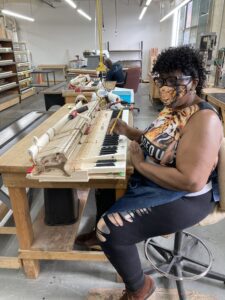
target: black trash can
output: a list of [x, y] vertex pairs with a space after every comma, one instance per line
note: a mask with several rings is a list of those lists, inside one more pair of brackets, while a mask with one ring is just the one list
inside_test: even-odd
[[75, 223], [78, 218], [79, 206], [79, 199], [74, 199], [74, 196], [73, 189], [61, 189], [51, 188], [53, 189], [46, 188], [48, 189], [44, 189], [44, 197], [45, 217], [44, 219], [46, 224], [50, 226], [63, 225], [67, 225]]

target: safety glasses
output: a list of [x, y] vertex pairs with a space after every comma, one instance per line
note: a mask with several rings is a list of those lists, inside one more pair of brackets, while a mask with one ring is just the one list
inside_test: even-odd
[[164, 78], [158, 77], [154, 77], [154, 79], [153, 79], [156, 85], [160, 88], [163, 86], [175, 87], [178, 86], [183, 85], [187, 85], [191, 82], [192, 78], [192, 76], [182, 76], [178, 77], [176, 76], [172, 76], [170, 77]]

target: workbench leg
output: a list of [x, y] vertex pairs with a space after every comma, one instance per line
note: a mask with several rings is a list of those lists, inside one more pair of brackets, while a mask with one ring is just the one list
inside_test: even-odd
[[[17, 236], [19, 244], [19, 248], [22, 250], [30, 250], [33, 240], [33, 231], [28, 202], [28, 200], [25, 188], [14, 188], [10, 187], [8, 189], [11, 202], [12, 206], [14, 219], [16, 227]], [[39, 261], [37, 260], [28, 259], [24, 260], [22, 258], [22, 265], [25, 273], [28, 278], [36, 278], [39, 273]]]
[[22, 266], [26, 275], [27, 278], [32, 279], [36, 279], [38, 277], [40, 269], [40, 265], [38, 260], [32, 260], [22, 259]]

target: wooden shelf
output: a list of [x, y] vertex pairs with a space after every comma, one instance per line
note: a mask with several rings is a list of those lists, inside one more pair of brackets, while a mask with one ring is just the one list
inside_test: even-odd
[[12, 49], [10, 48], [6, 48], [0, 47], [0, 54], [9, 53], [13, 53]]
[[34, 242], [32, 246], [32, 250], [53, 251], [59, 251], [65, 252], [73, 250], [74, 244], [75, 239], [79, 228], [80, 220], [84, 210], [86, 204], [86, 200], [79, 200], [79, 218], [74, 224], [61, 226], [49, 226], [44, 223], [44, 210], [42, 209], [39, 214], [37, 218], [33, 224], [34, 238]]
[[14, 65], [15, 65], [15, 62], [9, 62], [7, 63], [3, 61], [0, 61], [0, 67], [4, 66], [3, 67], [5, 66]]
[[19, 80], [19, 83], [22, 83], [28, 81], [32, 81], [32, 79], [33, 78], [29, 77], [27, 78], [26, 78]]
[[33, 71], [30, 69], [26, 70], [17, 72], [18, 76], [19, 76], [31, 73]]
[[10, 82], [12, 83], [7, 83], [3, 85], [0, 85], [0, 92], [6, 91], [13, 88], [17, 87], [19, 85], [15, 82]]
[[7, 39], [0, 39], [0, 67], [1, 69], [0, 74], [0, 78], [2, 82], [0, 86], [0, 111], [1, 111], [11, 106], [16, 104], [20, 102], [19, 93], [19, 87], [16, 66], [14, 53], [13, 48], [13, 44], [11, 40]]
[[30, 62], [27, 62], [23, 63], [16, 63], [17, 65], [17, 67], [30, 66]]
[[19, 94], [12, 94], [14, 93], [11, 94], [6, 96], [0, 97], [0, 111], [1, 111], [10, 107], [20, 102], [20, 98]]
[[[110, 49], [110, 45], [108, 41], [107, 44], [107, 49], [109, 53], [114, 54], [115, 59], [120, 62], [124, 67], [134, 67], [134, 63], [136, 62], [141, 69], [142, 70], [143, 51], [143, 42], [142, 40], [139, 44], [139, 48], [131, 49]], [[122, 54], [120, 58], [118, 54]], [[134, 59], [134, 53], [136, 57]], [[124, 56], [124, 60], [123, 58]], [[130, 66], [129, 64], [130, 62]], [[124, 65], [123, 64], [124, 62]]]
[[11, 42], [9, 43], [13, 42], [9, 39], [7, 39], [2, 38], [0, 39], [0, 43], [3, 42]]
[[[6, 73], [8, 72], [4, 72], [1, 73], [0, 71], [0, 79], [3, 79], [13, 77], [18, 75], [16, 73], [12, 73], [8, 74]], [[5, 73], [7, 74], [3, 74]]]
[[30, 88], [25, 89], [27, 90], [21, 91], [21, 100], [23, 100], [31, 96], [36, 94], [36, 89], [33, 87], [28, 87]]
[[28, 52], [28, 50], [14, 50], [15, 55], [27, 54]]

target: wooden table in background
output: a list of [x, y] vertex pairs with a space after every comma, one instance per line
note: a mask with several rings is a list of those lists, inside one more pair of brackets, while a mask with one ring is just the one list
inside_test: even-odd
[[38, 68], [42, 70], [47, 70], [62, 71], [64, 78], [64, 79], [66, 78], [66, 74], [67, 66], [66, 64], [41, 64], [43, 65], [38, 65]]
[[81, 74], [84, 75], [90, 75], [92, 77], [96, 77], [97, 79], [98, 75], [98, 72], [96, 70], [92, 69], [81, 68], [81, 69], [72, 68], [68, 68], [67, 71], [67, 77], [75, 77]]
[[205, 88], [204, 90], [203, 88], [203, 93], [205, 96], [206, 101], [207, 101], [212, 104], [218, 109], [221, 114], [222, 119], [223, 123], [224, 135], [225, 133], [225, 89], [217, 88]]
[[31, 146], [34, 136], [40, 137], [49, 127], [51, 127], [68, 112], [68, 105], [65, 105], [56, 112], [39, 126], [0, 157], [0, 172], [2, 175], [4, 184], [8, 187], [16, 228], [17, 236], [19, 244], [19, 258], [21, 261], [21, 265], [25, 273], [28, 278], [36, 278], [39, 273], [39, 260], [83, 260], [102, 261], [107, 260], [102, 252], [83, 251], [73, 250], [74, 241], [78, 230], [79, 220], [75, 224], [64, 226], [45, 226], [43, 218], [43, 211], [40, 212], [36, 220], [32, 224], [26, 191], [26, 187], [35, 188], [67, 188], [78, 189], [78, 196], [80, 200], [80, 218], [87, 200], [90, 188], [115, 188], [117, 197], [122, 196], [126, 188], [129, 176], [133, 171], [131, 167], [127, 167], [127, 174], [126, 179], [118, 179], [105, 175], [103, 179], [92, 179], [88, 182], [40, 182], [36, 180], [30, 180], [26, 178], [26, 173], [31, 164], [26, 150]]

